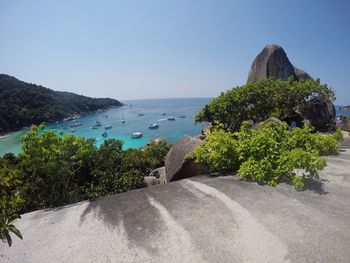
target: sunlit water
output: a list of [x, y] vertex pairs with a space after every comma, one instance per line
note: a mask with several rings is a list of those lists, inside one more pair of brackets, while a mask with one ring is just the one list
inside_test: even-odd
[[[122, 140], [124, 142], [123, 149], [134, 148], [138, 148], [143, 146], [153, 139], [158, 138], [162, 138], [170, 142], [174, 142], [184, 135], [197, 135], [202, 129], [204, 124], [194, 124], [194, 116], [211, 100], [208, 98], [189, 98], [187, 99], [162, 99], [123, 101], [127, 106], [111, 109], [105, 112], [101, 112], [83, 116], [75, 121], [67, 121], [48, 125], [48, 129], [58, 132], [70, 133], [72, 129], [70, 126], [75, 123], [83, 124], [75, 129], [74, 135], [83, 137], [96, 139], [96, 146], [99, 146], [106, 139], [111, 138]], [[21, 149], [20, 138], [26, 134], [27, 130], [23, 130], [6, 135], [5, 139], [0, 139], [0, 156], [8, 152], [19, 153]], [[131, 138], [131, 134], [135, 132], [141, 132], [144, 137], [136, 139]], [[98, 120], [104, 125], [96, 130], [91, 128]], [[158, 129], [149, 129], [148, 127], [154, 123], [160, 124]], [[102, 138], [102, 133], [106, 131], [109, 134], [107, 138]], [[170, 116], [175, 117], [175, 121], [170, 121], [166, 119]], [[111, 130], [105, 130], [105, 125], [112, 125]], [[187, 116], [184, 118], [177, 118], [182, 115]], [[123, 115], [125, 120], [124, 124], [122, 123]], [[107, 114], [108, 118], [102, 117]], [[161, 115], [166, 112], [166, 116]], [[144, 114], [144, 116], [139, 116], [139, 114]]]

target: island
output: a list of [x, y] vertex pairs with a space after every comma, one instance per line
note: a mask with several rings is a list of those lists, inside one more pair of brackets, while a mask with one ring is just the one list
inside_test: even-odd
[[28, 126], [35, 125], [45, 122], [51, 123], [75, 116], [94, 112], [100, 110], [105, 110], [112, 107], [118, 107], [123, 106], [121, 102], [117, 100], [109, 98], [93, 98], [68, 92], [55, 91], [36, 84], [29, 83], [19, 80], [15, 77], [4, 74], [0, 74], [0, 134], [4, 134], [9, 132], [16, 131]]

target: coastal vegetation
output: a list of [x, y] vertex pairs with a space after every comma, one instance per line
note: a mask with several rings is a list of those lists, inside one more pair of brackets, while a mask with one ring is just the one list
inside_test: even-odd
[[76, 114], [83, 114], [93, 112], [97, 110], [121, 106], [122, 104], [117, 100], [106, 98], [92, 98], [67, 92], [59, 92], [37, 85], [21, 81], [11, 76], [0, 74], [0, 134], [21, 129], [34, 124], [38, 125], [44, 122], [51, 123], [58, 121]]
[[270, 78], [266, 78], [260, 81], [248, 83], [240, 87], [236, 87], [222, 93], [202, 109], [196, 117], [196, 122], [201, 122], [205, 121], [222, 125], [226, 131], [238, 131], [244, 121], [251, 121], [254, 123], [258, 123], [270, 117], [275, 117], [283, 120], [291, 116], [295, 115], [296, 111], [301, 111], [312, 98], [321, 97], [332, 101], [336, 98], [334, 91], [326, 85], [321, 84], [319, 80], [306, 80], [298, 81], [291, 78], [285, 80]]
[[281, 182], [285, 182], [292, 183], [296, 189], [302, 189], [307, 178], [318, 178], [318, 170], [325, 168], [326, 162], [322, 155], [338, 154], [338, 143], [342, 138], [342, 133], [338, 130], [333, 134], [327, 135], [323, 135], [317, 132], [313, 132], [313, 128], [308, 124], [301, 128], [294, 128], [291, 132], [286, 125], [276, 122], [267, 123], [264, 127], [257, 129], [251, 129], [249, 122], [244, 122], [241, 127], [240, 131], [232, 133], [218, 127], [212, 131], [207, 133], [207, 140], [202, 142], [189, 157], [193, 157], [199, 162], [203, 162], [208, 164], [210, 171], [214, 173], [222, 173], [235, 172], [240, 176], [248, 180], [257, 182], [261, 184], [266, 184], [274, 186]]
[[11, 245], [10, 231], [21, 238], [20, 232], [11, 224], [20, 214], [39, 209], [50, 208], [65, 205], [84, 200], [97, 198], [103, 196], [127, 191], [145, 186], [144, 178], [154, 169], [164, 165], [164, 158], [170, 148], [169, 144], [163, 141], [151, 143], [141, 149], [122, 150], [122, 141], [107, 139], [98, 149], [94, 144], [93, 139], [87, 139], [80, 137], [76, 137], [71, 134], [55, 133], [51, 131], [46, 131], [44, 125], [32, 127], [28, 133], [22, 139], [22, 150], [18, 156], [7, 154], [0, 159], [0, 175], [1, 179], [0, 190], [0, 235], [1, 239]]
[[278, 79], [267, 78], [260, 81], [247, 84], [241, 87], [237, 87], [223, 93], [219, 97], [212, 100], [196, 117], [196, 121], [206, 121], [213, 122], [214, 128], [206, 133], [206, 138], [189, 157], [195, 158], [197, 162], [207, 163], [211, 172], [227, 173], [231, 172], [251, 181], [274, 186], [283, 181], [290, 182], [298, 189], [302, 189], [307, 178], [318, 178], [317, 172], [327, 164], [321, 155], [338, 154], [338, 143], [342, 138], [342, 133], [338, 129], [334, 134], [325, 135], [315, 132], [313, 127], [307, 123], [301, 127], [290, 127], [285, 123], [275, 119], [269, 122], [262, 122], [267, 119], [273, 117], [284, 119], [291, 115], [295, 116], [296, 111], [300, 110], [312, 99], [320, 96], [329, 100], [335, 100], [334, 92], [326, 85], [321, 85], [319, 80], [309, 80], [297, 81], [290, 78], [286, 81]]

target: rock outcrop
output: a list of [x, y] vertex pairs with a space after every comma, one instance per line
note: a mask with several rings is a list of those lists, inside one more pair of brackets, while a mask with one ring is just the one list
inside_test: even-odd
[[168, 153], [165, 160], [165, 170], [166, 182], [174, 181], [191, 177], [202, 174], [207, 174], [209, 171], [205, 164], [197, 163], [192, 159], [186, 158], [188, 154], [192, 153], [199, 144], [200, 140], [196, 138], [188, 136], [184, 136], [174, 144]]
[[336, 116], [336, 112], [335, 108], [333, 104], [330, 100], [323, 99], [323, 98], [318, 97], [309, 101], [307, 105], [301, 109], [301, 113], [304, 119], [308, 120], [315, 129], [322, 132], [327, 132], [334, 129], [334, 125]]
[[292, 76], [297, 80], [306, 79], [311, 79], [311, 77], [304, 71], [293, 66], [289, 60], [285, 52], [282, 47], [274, 44], [269, 44], [261, 51], [255, 59], [251, 67], [248, 78], [248, 82], [256, 82], [265, 78], [270, 77], [281, 79], [285, 80]]
[[[270, 77], [285, 80], [292, 76], [296, 80], [312, 79], [309, 74], [304, 71], [293, 66], [282, 47], [274, 44], [269, 44], [256, 57], [251, 67], [248, 77], [248, 82], [255, 82]], [[335, 108], [332, 102], [326, 99], [318, 97], [309, 102], [307, 106], [300, 109], [295, 109], [295, 112], [285, 117], [283, 120], [290, 125], [294, 121], [299, 128], [303, 125], [303, 121], [307, 120], [319, 131], [329, 131], [333, 129], [336, 115]]]

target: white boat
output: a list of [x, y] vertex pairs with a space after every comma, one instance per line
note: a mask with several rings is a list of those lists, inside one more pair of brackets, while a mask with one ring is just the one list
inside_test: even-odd
[[108, 133], [107, 132], [103, 132], [105, 133], [102, 133], [102, 137], [105, 137], [103, 138], [108, 137]]
[[168, 117], [167, 120], [172, 121], [176, 120], [175, 119], [174, 117]]
[[98, 129], [98, 126], [95, 125], [91, 128], [94, 129]]
[[125, 120], [123, 118], [121, 122], [124, 124], [125, 122]]
[[133, 133], [131, 137], [134, 138], [141, 138], [143, 136], [141, 132], [136, 132], [134, 133]]
[[0, 136], [0, 139], [5, 139], [7, 137], [5, 136]]
[[69, 126], [72, 128], [78, 127], [83, 125], [81, 124], [83, 123], [73, 123], [73, 124]]
[[105, 125], [105, 130], [108, 130], [112, 128], [112, 125], [107, 125], [106, 127]]
[[150, 129], [155, 129], [159, 128], [159, 124], [153, 124], [148, 127]]

